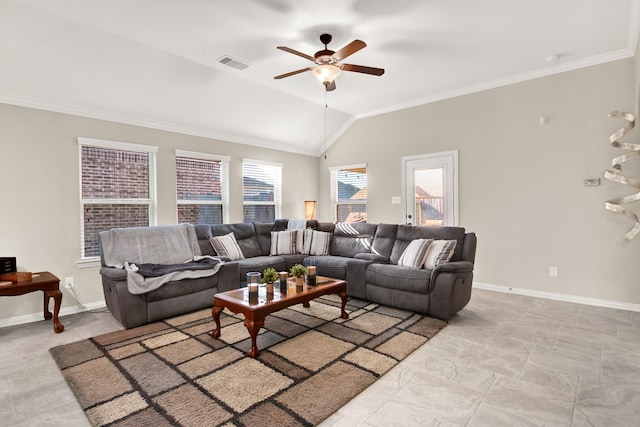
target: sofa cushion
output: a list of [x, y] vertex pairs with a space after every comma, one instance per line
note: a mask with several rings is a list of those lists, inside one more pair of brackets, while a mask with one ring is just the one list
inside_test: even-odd
[[[398, 265], [411, 268], [422, 268], [427, 258], [427, 254], [431, 252], [429, 250], [433, 240], [429, 239], [416, 239], [411, 241], [401, 256], [398, 261]], [[440, 252], [437, 251], [436, 257]]]
[[242, 251], [238, 245], [234, 235], [232, 232], [222, 236], [215, 236], [210, 238], [211, 243], [218, 256], [228, 258], [231, 260], [240, 260], [245, 258]]
[[428, 248], [424, 264], [424, 268], [432, 270], [437, 266], [449, 262], [454, 252], [456, 244], [456, 240], [434, 240]]
[[422, 226], [398, 225], [396, 239], [391, 254], [390, 259], [391, 263], [396, 264], [404, 251], [411, 241], [418, 238], [438, 240], [456, 240], [457, 243], [451, 261], [457, 261], [461, 260], [462, 248], [465, 235], [465, 229], [461, 227], [441, 226]]
[[373, 240], [372, 245], [371, 253], [379, 255], [386, 261], [389, 261], [396, 238], [398, 224], [378, 224], [376, 230]]
[[270, 255], [290, 255], [296, 253], [296, 244], [298, 232], [296, 229], [288, 231], [270, 232], [271, 236], [271, 242]]
[[377, 264], [375, 263], [368, 266], [365, 275], [366, 283], [386, 288], [419, 293], [428, 293], [431, 274], [431, 270], [408, 268], [392, 264]]
[[255, 235], [256, 240], [258, 241], [258, 245], [260, 249], [260, 255], [269, 255], [271, 244], [271, 232], [273, 227], [273, 223], [254, 223]]
[[265, 269], [270, 267], [275, 269], [277, 271], [285, 271], [286, 265], [284, 258], [280, 256], [259, 256], [232, 262], [238, 263], [240, 282], [245, 283], [246, 281], [246, 273], [251, 272], [258, 272], [262, 273]]
[[304, 266], [316, 265], [317, 269], [317, 274], [323, 276], [339, 279], [346, 279], [346, 272], [347, 264], [350, 259], [351, 258], [328, 255], [326, 256], [310, 256], [304, 259]]
[[376, 224], [364, 223], [349, 223], [339, 222], [335, 226], [330, 248], [330, 255], [339, 256], [354, 258], [357, 253], [370, 253], [373, 239], [376, 231]]
[[169, 282], [158, 288], [150, 292], [141, 295], [144, 300], [148, 302], [159, 301], [184, 295], [198, 292], [204, 290], [211, 289], [213, 295], [217, 287], [218, 278], [215, 274], [214, 276]]

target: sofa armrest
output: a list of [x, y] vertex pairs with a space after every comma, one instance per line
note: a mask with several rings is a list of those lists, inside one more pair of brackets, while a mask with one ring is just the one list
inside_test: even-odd
[[389, 262], [389, 258], [382, 255], [370, 253], [359, 253], [355, 255], [354, 259], [358, 259], [367, 260], [380, 263], [387, 263]]
[[435, 268], [432, 273], [432, 278], [436, 274], [443, 272], [460, 273], [464, 273], [468, 272], [473, 271], [474, 264], [468, 261], [458, 261], [454, 262], [448, 262], [440, 265]]
[[455, 262], [448, 262], [437, 267], [432, 271], [430, 283], [429, 313], [434, 316], [445, 320], [449, 319], [465, 306], [469, 302], [471, 294], [473, 277], [473, 268], [474, 264], [468, 261], [459, 261]]
[[217, 288], [217, 292], [222, 292], [226, 291], [240, 288], [239, 273], [239, 262], [225, 262], [218, 271], [217, 276], [218, 281]]
[[127, 276], [126, 270], [122, 268], [108, 267], [101, 267], [100, 273], [103, 277], [108, 279], [114, 281], [126, 280]]

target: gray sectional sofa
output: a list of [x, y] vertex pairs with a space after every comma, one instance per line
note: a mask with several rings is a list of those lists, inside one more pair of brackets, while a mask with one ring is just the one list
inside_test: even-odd
[[[287, 219], [268, 223], [246, 223], [207, 225], [193, 225], [199, 251], [203, 255], [217, 256], [210, 241], [212, 237], [233, 234], [245, 259], [233, 260], [222, 258], [225, 262], [214, 276], [170, 282], [147, 294], [135, 295], [128, 292], [126, 274], [123, 269], [105, 265], [100, 269], [107, 306], [114, 316], [126, 329], [182, 313], [212, 306], [215, 293], [244, 286], [246, 273], [250, 271], [262, 271], [269, 266], [283, 272], [296, 263], [317, 266], [317, 274], [346, 280], [348, 296], [421, 313], [448, 320], [470, 301], [476, 246], [476, 235], [460, 227], [428, 226], [415, 226], [391, 224], [307, 222], [307, 228], [331, 234], [328, 255], [299, 254], [271, 255], [271, 232], [287, 231]], [[416, 239], [456, 240], [455, 249], [450, 260], [432, 269], [403, 267], [397, 264], [408, 245]]]

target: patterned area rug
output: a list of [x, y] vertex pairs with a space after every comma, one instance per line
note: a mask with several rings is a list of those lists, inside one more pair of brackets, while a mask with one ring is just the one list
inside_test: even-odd
[[53, 348], [49, 350], [92, 425], [135, 426], [143, 425], [224, 426], [316, 425], [332, 414], [446, 326], [446, 322], [409, 312], [353, 299], [347, 305], [350, 319], [340, 319], [340, 298], [332, 295], [313, 300], [310, 308], [295, 306], [268, 316], [257, 340], [260, 353], [255, 360], [245, 355], [250, 348], [250, 339], [241, 315], [221, 314], [221, 337], [214, 340], [209, 334], [214, 327], [209, 309], [128, 330], [124, 330]]

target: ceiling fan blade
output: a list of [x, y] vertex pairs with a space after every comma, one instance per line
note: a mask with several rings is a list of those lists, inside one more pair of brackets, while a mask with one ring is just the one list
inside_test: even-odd
[[277, 48], [279, 49], [307, 59], [313, 62], [315, 62], [315, 58], [313, 57], [293, 49], [283, 46], [278, 46]]
[[361, 73], [374, 75], [379, 76], [383, 74], [386, 70], [379, 68], [364, 66], [349, 64], [342, 64], [341, 69], [347, 71], [357, 72]]
[[365, 42], [356, 39], [355, 40], [336, 52], [332, 55], [338, 62], [344, 59], [362, 49], [367, 46]]
[[304, 72], [309, 71], [313, 69], [313, 67], [309, 67], [307, 68], [301, 69], [287, 73], [279, 75], [274, 77], [274, 79], [280, 79], [288, 77]]
[[326, 85], [326, 91], [332, 91], [336, 89], [336, 85], [335, 80], [334, 81]]

